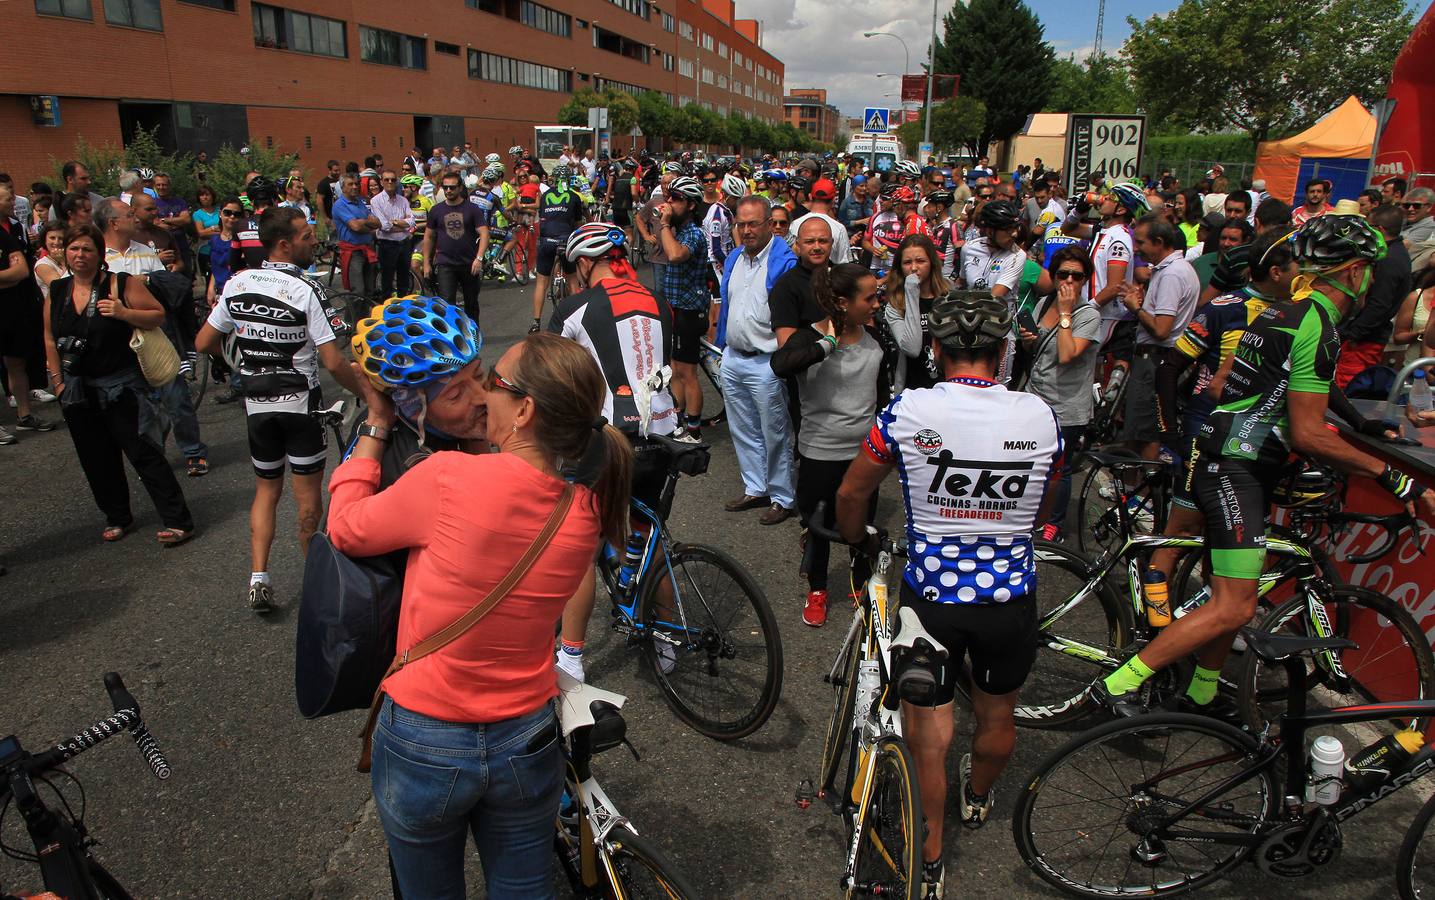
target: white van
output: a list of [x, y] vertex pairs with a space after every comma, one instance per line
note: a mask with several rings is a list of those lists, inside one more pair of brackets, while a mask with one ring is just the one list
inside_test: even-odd
[[895, 135], [887, 134], [860, 134], [852, 136], [846, 149], [848, 154], [858, 156], [865, 161], [866, 165], [875, 167], [879, 172], [887, 172], [899, 161], [903, 159], [901, 143]]

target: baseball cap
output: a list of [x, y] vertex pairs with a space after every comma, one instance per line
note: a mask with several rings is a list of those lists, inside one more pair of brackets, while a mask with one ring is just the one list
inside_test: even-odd
[[835, 199], [836, 193], [836, 185], [829, 179], [823, 178], [816, 181], [810, 191], [810, 199], [818, 201], [829, 201]]

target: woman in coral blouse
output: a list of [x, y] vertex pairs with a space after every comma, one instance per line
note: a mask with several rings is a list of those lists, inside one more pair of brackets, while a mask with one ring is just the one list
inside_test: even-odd
[[565, 519], [532, 568], [488, 614], [460, 638], [389, 677], [372, 745], [372, 784], [399, 888], [407, 897], [464, 898], [464, 844], [470, 831], [479, 850], [490, 898], [552, 897], [552, 830], [561, 792], [563, 763], [552, 699], [557, 693], [553, 651], [555, 625], [594, 557], [600, 538], [621, 543], [626, 522], [632, 456], [627, 439], [600, 419], [606, 384], [592, 356], [572, 340], [540, 332], [515, 345], [488, 371], [488, 435], [498, 453], [436, 452], [379, 493], [379, 459], [396, 415], [391, 401], [360, 377], [369, 410], [366, 433], [331, 479], [330, 538], [336, 549], [358, 557], [409, 549], [398, 637], [401, 652], [443, 629], [477, 604], [502, 580], [539, 535], [567, 485], [558, 473], [559, 460], [579, 458], [592, 440], [605, 441], [608, 462], [592, 491], [579, 485]]

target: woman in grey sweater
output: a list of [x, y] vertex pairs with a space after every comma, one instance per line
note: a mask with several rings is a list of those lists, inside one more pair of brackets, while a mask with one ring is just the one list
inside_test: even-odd
[[[814, 299], [827, 317], [797, 331], [773, 356], [770, 363], [777, 376], [798, 378], [802, 417], [797, 440], [798, 456], [797, 503], [805, 524], [821, 501], [828, 503], [824, 525], [832, 527], [836, 492], [852, 459], [856, 456], [873, 424], [875, 413], [891, 399], [891, 376], [899, 351], [895, 342], [882, 336], [873, 323], [878, 306], [876, 279], [868, 268], [853, 263], [815, 271], [812, 280]], [[805, 546], [802, 570], [808, 577], [809, 591], [803, 615], [804, 623], [814, 627], [825, 624], [830, 543], [805, 530]]]

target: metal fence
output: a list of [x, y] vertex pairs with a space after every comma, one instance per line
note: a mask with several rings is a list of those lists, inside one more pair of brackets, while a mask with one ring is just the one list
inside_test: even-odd
[[1224, 174], [1233, 189], [1243, 182], [1252, 179], [1255, 166], [1254, 161], [1231, 162], [1215, 160], [1186, 159], [1182, 160], [1162, 160], [1158, 159], [1142, 174], [1150, 174], [1154, 177], [1169, 168], [1173, 175], [1179, 179], [1183, 189], [1196, 185], [1214, 165], [1222, 165]]

